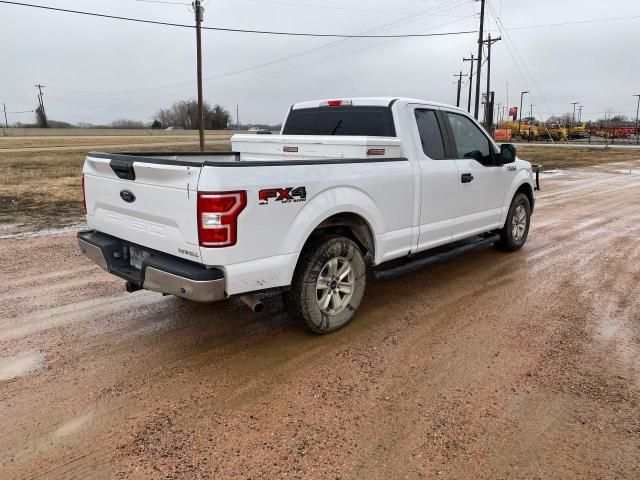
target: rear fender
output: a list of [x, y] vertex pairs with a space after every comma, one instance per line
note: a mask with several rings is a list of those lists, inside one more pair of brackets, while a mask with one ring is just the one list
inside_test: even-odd
[[313, 231], [325, 220], [335, 215], [343, 213], [351, 213], [359, 215], [368, 223], [372, 231], [375, 251], [377, 252], [376, 235], [384, 231], [383, 216], [373, 199], [363, 191], [352, 187], [340, 186], [325, 190], [314, 196], [305, 205], [295, 218], [289, 230], [291, 232], [299, 232], [299, 235], [291, 235], [286, 238], [283, 250], [287, 252], [300, 252]]

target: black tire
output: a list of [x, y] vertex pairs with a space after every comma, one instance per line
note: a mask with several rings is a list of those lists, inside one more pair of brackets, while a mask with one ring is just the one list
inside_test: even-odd
[[[333, 235], [311, 238], [302, 253], [295, 270], [290, 290], [283, 294], [284, 305], [290, 316], [298, 321], [307, 329], [318, 334], [324, 334], [337, 330], [352, 320], [356, 313], [364, 294], [366, 283], [366, 267], [361, 250], [355, 242], [343, 236]], [[331, 275], [332, 271], [346, 276], [340, 280], [338, 275]], [[321, 307], [321, 302], [326, 305], [324, 311]]]
[[[524, 193], [519, 193], [515, 195], [508, 212], [504, 228], [498, 231], [501, 238], [496, 244], [497, 248], [508, 251], [516, 251], [521, 249], [526, 242], [530, 226], [531, 216], [531, 206], [528, 198]], [[524, 229], [519, 229], [513, 228], [524, 211]]]

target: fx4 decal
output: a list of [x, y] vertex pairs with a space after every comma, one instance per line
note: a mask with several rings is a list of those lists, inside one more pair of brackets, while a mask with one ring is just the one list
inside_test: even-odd
[[259, 191], [259, 205], [267, 205], [272, 200], [276, 202], [286, 203], [305, 202], [307, 197], [305, 186], [293, 188], [294, 187], [266, 189]]

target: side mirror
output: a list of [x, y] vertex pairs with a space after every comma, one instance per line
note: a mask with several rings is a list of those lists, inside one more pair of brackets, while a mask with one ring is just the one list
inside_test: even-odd
[[502, 164], [507, 164], [515, 162], [517, 154], [516, 151], [516, 147], [512, 144], [502, 144], [501, 147], [500, 155], [502, 159]]

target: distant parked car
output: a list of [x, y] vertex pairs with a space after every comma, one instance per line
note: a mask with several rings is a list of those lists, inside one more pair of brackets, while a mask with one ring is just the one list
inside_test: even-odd
[[171, 131], [180, 130], [184, 130], [184, 128], [179, 126], [170, 126], [166, 128], [165, 131]]
[[254, 132], [256, 132], [256, 134], [271, 134], [273, 133], [269, 130], [265, 129], [258, 129]]

